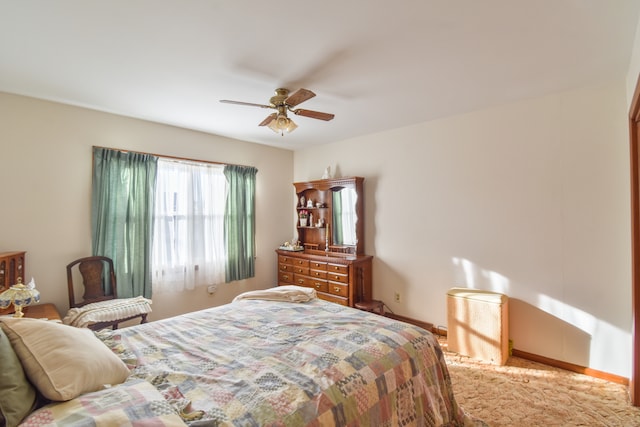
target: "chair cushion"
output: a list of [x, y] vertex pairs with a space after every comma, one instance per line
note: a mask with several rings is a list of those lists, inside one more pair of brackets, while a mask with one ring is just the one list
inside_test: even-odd
[[130, 374], [126, 365], [88, 329], [75, 328], [55, 322], [28, 318], [2, 318], [1, 325], [22, 365], [29, 380], [35, 385], [42, 395], [51, 400], [60, 401], [72, 399], [85, 392], [97, 391], [105, 386], [122, 383]]
[[104, 322], [109, 322], [149, 313], [152, 311], [151, 306], [152, 301], [141, 296], [139, 297], [107, 300], [88, 304], [83, 306], [70, 309], [63, 319], [63, 323], [69, 325], [77, 327], [87, 327], [92, 324]]

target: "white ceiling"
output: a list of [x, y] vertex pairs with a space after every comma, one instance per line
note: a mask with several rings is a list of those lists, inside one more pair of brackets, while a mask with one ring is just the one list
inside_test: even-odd
[[[586, 86], [626, 75], [640, 9], [640, 0], [327, 0], [320, 1], [246, 0], [0, 0], [0, 91], [61, 102], [283, 148], [296, 149], [390, 129], [548, 93]], [[293, 115], [299, 129], [282, 137], [258, 125], [271, 110], [218, 103], [221, 98], [265, 104], [278, 87], [311, 89], [318, 95], [299, 107], [336, 114], [335, 120], [327, 122]]]

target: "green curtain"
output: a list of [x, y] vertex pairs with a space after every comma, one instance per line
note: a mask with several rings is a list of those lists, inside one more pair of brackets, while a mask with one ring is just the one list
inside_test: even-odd
[[228, 183], [228, 192], [225, 210], [224, 231], [225, 244], [227, 253], [226, 282], [254, 277], [255, 273], [255, 192], [257, 168], [233, 165], [225, 165], [224, 173]]
[[123, 298], [141, 295], [151, 299], [151, 268], [150, 264], [153, 233], [153, 220], [155, 185], [157, 170], [157, 157], [151, 155], [94, 147], [94, 159], [92, 201], [92, 254], [106, 256], [113, 260], [117, 283], [118, 297]]

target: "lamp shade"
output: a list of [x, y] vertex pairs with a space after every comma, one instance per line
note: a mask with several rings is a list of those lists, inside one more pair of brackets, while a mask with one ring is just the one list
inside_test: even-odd
[[35, 289], [35, 285], [32, 279], [29, 285], [24, 285], [21, 278], [19, 277], [16, 284], [11, 287], [0, 294], [0, 308], [6, 309], [13, 303], [15, 310], [14, 317], [23, 317], [22, 307], [30, 305], [40, 300], [40, 293]]
[[284, 131], [291, 132], [297, 128], [297, 125], [289, 118], [283, 114], [278, 114], [278, 116], [269, 123], [268, 127], [277, 133], [284, 135]]

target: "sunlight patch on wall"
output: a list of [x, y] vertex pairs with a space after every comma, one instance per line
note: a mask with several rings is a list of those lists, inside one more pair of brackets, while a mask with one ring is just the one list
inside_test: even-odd
[[[538, 295], [537, 307], [547, 313], [583, 331], [591, 337], [590, 344], [589, 366], [599, 369], [608, 366], [618, 366], [625, 376], [629, 376], [628, 354], [631, 354], [631, 337], [630, 333], [596, 317], [589, 313], [546, 295]], [[620, 343], [626, 343], [621, 349]]]
[[466, 287], [473, 289], [482, 289], [508, 295], [510, 288], [510, 282], [508, 278], [494, 271], [479, 268], [476, 264], [465, 258], [453, 257], [452, 260], [453, 264], [459, 271], [462, 275], [462, 280], [456, 280], [457, 286]]

